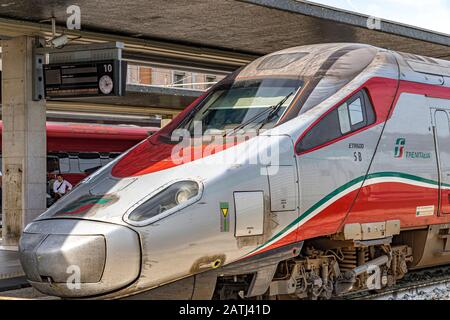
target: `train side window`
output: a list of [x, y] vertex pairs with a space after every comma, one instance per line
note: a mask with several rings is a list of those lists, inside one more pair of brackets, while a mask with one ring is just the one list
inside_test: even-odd
[[359, 97], [352, 102], [348, 104], [348, 108], [349, 112], [350, 120], [352, 126], [360, 123], [364, 121], [362, 105], [362, 102], [360, 97]]
[[70, 169], [70, 173], [79, 173], [81, 172], [79, 168], [79, 164], [78, 155], [74, 153], [69, 153], [69, 159]]
[[47, 157], [47, 173], [56, 174], [60, 173], [59, 162], [59, 160], [57, 156], [55, 155], [50, 155], [48, 156]]
[[95, 152], [91, 153], [80, 153], [78, 154], [79, 162], [79, 168], [81, 172], [86, 172], [91, 170], [102, 166], [101, 162], [100, 155], [99, 153], [93, 153]]
[[334, 109], [326, 115], [312, 128], [307, 132], [300, 142], [296, 145], [297, 152], [301, 152], [306, 151], [321, 145], [327, 142], [335, 139], [342, 136], [339, 120], [338, 109]]
[[351, 128], [349, 116], [349, 110], [346, 103], [345, 103], [338, 107], [339, 122], [340, 124], [340, 130], [342, 134], [344, 134], [352, 130], [351, 129]]
[[70, 171], [70, 164], [69, 155], [66, 153], [58, 153], [59, 163], [59, 168], [61, 173], [69, 173]]
[[101, 165], [103, 166], [109, 163], [111, 160], [109, 156], [109, 153], [101, 153], [100, 155]]
[[296, 146], [296, 150], [298, 153], [306, 151], [319, 146], [349, 133], [360, 129], [375, 122], [375, 114], [366, 91], [363, 89], [354, 95], [336, 109], [334, 109], [326, 115], [312, 128], [307, 132]]
[[109, 159], [114, 159], [121, 155], [121, 153], [116, 153], [118, 152], [114, 153], [110, 153], [109, 157], [111, 158]]

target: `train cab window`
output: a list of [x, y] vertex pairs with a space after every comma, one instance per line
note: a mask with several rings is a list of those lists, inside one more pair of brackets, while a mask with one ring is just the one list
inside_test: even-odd
[[337, 108], [334, 109], [323, 117], [315, 126], [308, 131], [296, 146], [297, 153], [304, 152], [319, 146], [349, 133], [360, 129], [375, 122], [375, 114], [369, 98], [365, 90], [361, 90], [346, 101]]
[[184, 128], [189, 130], [193, 136], [196, 128], [200, 128], [204, 134], [224, 134], [239, 129], [261, 130], [273, 127], [293, 100], [296, 93], [303, 85], [303, 81], [299, 79], [283, 78], [257, 78], [255, 79], [242, 79], [234, 81], [231, 83], [225, 83], [211, 91], [195, 112], [183, 122], [179, 128]]
[[80, 153], [78, 154], [79, 162], [79, 168], [81, 172], [89, 172], [93, 170], [102, 166], [101, 162], [100, 155], [99, 153], [93, 153], [95, 152], [91, 153]]

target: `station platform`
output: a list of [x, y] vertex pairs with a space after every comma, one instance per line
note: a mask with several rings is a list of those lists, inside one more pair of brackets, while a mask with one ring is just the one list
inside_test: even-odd
[[40, 293], [31, 287], [31, 286], [27, 281], [19, 260], [18, 246], [4, 246], [0, 245], [0, 300], [25, 300], [29, 299], [48, 300], [60, 299], [56, 297], [47, 296]]
[[27, 281], [19, 260], [18, 248], [14, 246], [0, 246], [0, 300], [11, 300], [34, 299], [47, 299], [52, 298], [43, 295], [33, 289]]
[[6, 247], [0, 245], [0, 280], [17, 277], [24, 276], [24, 273], [21, 266], [19, 259], [18, 247]]
[[0, 246], [0, 292], [3, 292], [9, 290], [24, 288], [30, 286], [26, 280], [25, 275], [21, 266], [19, 258], [18, 248], [13, 246]]

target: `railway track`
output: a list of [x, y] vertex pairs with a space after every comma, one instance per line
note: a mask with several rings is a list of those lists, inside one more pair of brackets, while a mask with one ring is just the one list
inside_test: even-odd
[[428, 268], [423, 270], [411, 271], [401, 280], [396, 285], [376, 292], [371, 291], [349, 294], [342, 296], [341, 299], [348, 300], [450, 300], [450, 266]]

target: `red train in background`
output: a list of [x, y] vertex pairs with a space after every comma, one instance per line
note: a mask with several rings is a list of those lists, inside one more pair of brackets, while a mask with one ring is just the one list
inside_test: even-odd
[[[59, 173], [63, 174], [64, 178], [74, 185], [90, 174], [145, 138], [159, 130], [157, 127], [141, 127], [109, 125], [47, 122], [47, 171], [49, 180], [54, 178]], [[0, 129], [2, 129], [2, 123], [0, 120]]]

